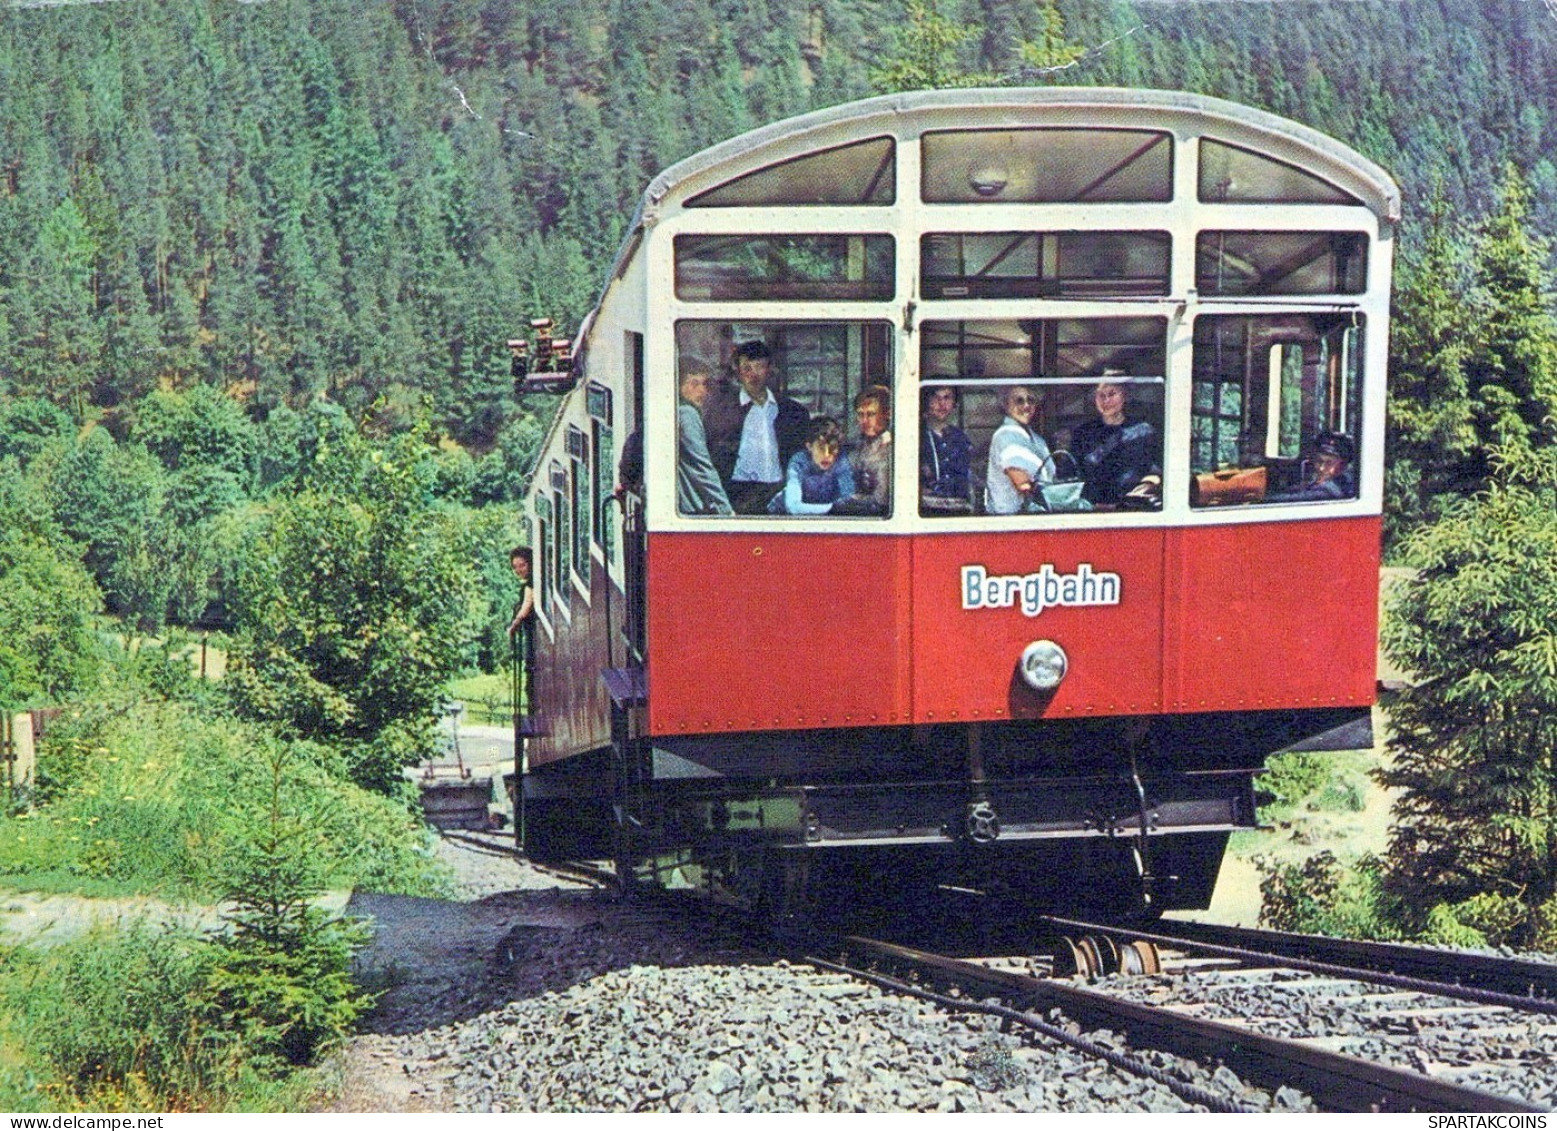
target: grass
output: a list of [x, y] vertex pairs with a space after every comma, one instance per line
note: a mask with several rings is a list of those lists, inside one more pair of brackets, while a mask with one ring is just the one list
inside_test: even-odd
[[154, 929], [139, 923], [116, 929], [100, 927], [79, 938], [45, 949], [18, 947], [0, 950], [0, 1111], [303, 1111], [329, 1084], [320, 1070], [276, 1065], [252, 1054], [233, 1027], [212, 1010], [211, 975], [218, 953], [210, 942], [189, 933]]
[[[182, 702], [152, 702], [118, 710], [83, 711], [58, 723], [39, 752], [39, 805], [32, 811], [0, 819], [0, 887], [93, 895], [153, 894], [172, 899], [210, 900], [220, 895], [226, 883], [229, 857], [267, 801], [269, 785], [262, 754], [278, 741], [260, 731], [228, 719], [206, 720]], [[398, 802], [356, 787], [333, 772], [326, 752], [297, 743], [296, 770], [287, 784], [287, 806], [306, 815], [310, 848], [320, 863], [328, 886], [436, 896], [449, 891], [449, 876], [434, 859], [432, 839], [418, 818]]]
[[474, 725], [511, 726], [513, 722], [511, 679], [507, 672], [496, 674], [482, 673], [450, 681], [449, 698], [464, 702], [466, 709], [463, 721]]

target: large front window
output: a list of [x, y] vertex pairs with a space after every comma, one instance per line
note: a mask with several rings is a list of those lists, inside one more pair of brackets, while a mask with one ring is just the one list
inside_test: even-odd
[[1045, 514], [1160, 507], [1167, 320], [1159, 317], [1108, 318], [926, 322], [921, 329], [921, 381], [920, 512], [923, 516]]
[[885, 322], [683, 320], [677, 324], [676, 422], [677, 512], [685, 516], [884, 517], [891, 513], [893, 376], [892, 327]]
[[1191, 504], [1198, 507], [1268, 503], [1314, 502], [1357, 498], [1361, 427], [1363, 318], [1353, 313], [1201, 316], [1195, 323], [1191, 420]]

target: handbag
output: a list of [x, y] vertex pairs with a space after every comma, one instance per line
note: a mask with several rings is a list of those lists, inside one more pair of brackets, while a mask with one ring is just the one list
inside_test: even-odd
[[1268, 472], [1264, 466], [1253, 468], [1226, 468], [1211, 472], [1196, 473], [1191, 481], [1191, 505], [1198, 507], [1244, 504], [1261, 501], [1266, 497], [1268, 486]]
[[[1041, 512], [1081, 512], [1093, 510], [1092, 504], [1082, 496], [1084, 481], [1080, 476], [1079, 466], [1071, 453], [1062, 449], [1051, 454], [1047, 460], [1055, 469], [1056, 479], [1052, 482], [1036, 484], [1042, 500]], [[1060, 469], [1058, 459], [1062, 455], [1070, 462], [1072, 478], [1059, 479]]]

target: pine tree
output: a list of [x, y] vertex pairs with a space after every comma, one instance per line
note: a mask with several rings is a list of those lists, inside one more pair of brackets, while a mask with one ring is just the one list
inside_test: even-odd
[[1420, 923], [1444, 939], [1557, 947], [1557, 449], [1516, 447], [1494, 462], [1494, 478], [1484, 494], [1452, 503], [1443, 521], [1421, 531], [1408, 545], [1407, 562], [1418, 570], [1397, 592], [1386, 620], [1384, 642], [1391, 660], [1417, 677], [1391, 709], [1391, 767], [1378, 776], [1384, 784], [1400, 791], [1391, 838], [1389, 881], [1419, 911]]
[[1528, 448], [1550, 444], [1557, 438], [1557, 424], [1552, 415], [1557, 405], [1557, 320], [1551, 312], [1547, 264], [1551, 250], [1547, 241], [1534, 235], [1528, 227], [1529, 195], [1522, 174], [1511, 164], [1505, 170], [1499, 207], [1484, 224], [1473, 250], [1474, 287], [1472, 309], [1476, 332], [1473, 350], [1466, 363], [1474, 424], [1485, 468], [1487, 454], [1493, 447]]
[[1454, 240], [1448, 206], [1440, 195], [1430, 206], [1425, 224], [1426, 240], [1420, 254], [1401, 263], [1393, 314], [1387, 438], [1389, 502], [1386, 508], [1387, 540], [1392, 544], [1433, 515], [1437, 496], [1472, 492], [1481, 485], [1478, 446], [1465, 367], [1472, 352], [1471, 327], [1467, 316], [1464, 255]]

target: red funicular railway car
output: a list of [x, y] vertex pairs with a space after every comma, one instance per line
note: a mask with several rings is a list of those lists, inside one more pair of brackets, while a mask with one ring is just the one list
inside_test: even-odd
[[785, 912], [806, 898], [824, 916], [863, 893], [948, 885], [1007, 893], [1030, 907], [1115, 912], [1205, 906], [1230, 832], [1255, 825], [1253, 779], [1271, 752], [1366, 745], [1373, 698], [1389, 280], [1399, 193], [1384, 171], [1315, 130], [1225, 101], [1180, 93], [1103, 89], [1015, 89], [894, 95], [821, 111], [746, 134], [679, 163], [650, 184], [599, 304], [577, 336], [570, 372], [544, 386], [565, 392], [527, 498], [539, 571], [537, 655], [523, 779], [523, 842], [535, 856], [613, 857], [626, 880], [687, 887]]

